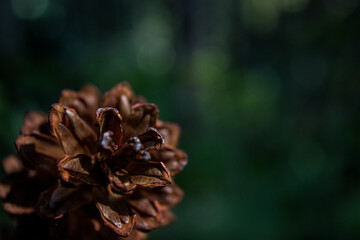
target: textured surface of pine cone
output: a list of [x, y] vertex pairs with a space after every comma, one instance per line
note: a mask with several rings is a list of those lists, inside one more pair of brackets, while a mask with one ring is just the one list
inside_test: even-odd
[[174, 183], [173, 179], [187, 163], [187, 155], [176, 147], [180, 131], [176, 124], [161, 122], [158, 118], [159, 111], [155, 104], [146, 103], [144, 99], [135, 95], [128, 83], [120, 83], [102, 96], [94, 86], [86, 86], [78, 92], [67, 90], [63, 91], [58, 103], [53, 104], [48, 114], [37, 112], [29, 112], [25, 117], [24, 124], [16, 141], [18, 156], [12, 155], [3, 160], [3, 165], [7, 176], [0, 182], [0, 196], [3, 200], [3, 209], [17, 218], [17, 227], [16, 238], [21, 239], [25, 236], [30, 239], [145, 239], [148, 231], [167, 225], [175, 219], [170, 209], [180, 202], [183, 196], [182, 190]]

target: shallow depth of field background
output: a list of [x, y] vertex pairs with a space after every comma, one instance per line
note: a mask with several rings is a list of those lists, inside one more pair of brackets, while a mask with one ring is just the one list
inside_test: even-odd
[[[56, 102], [61, 90], [67, 88], [77, 90], [86, 83], [93, 83], [103, 92], [124, 79], [131, 83], [136, 93], [144, 96], [159, 107], [161, 120], [178, 122], [183, 129], [180, 147], [189, 154], [189, 164], [176, 180], [186, 193], [185, 200], [174, 209], [178, 219], [173, 225], [150, 233], [150, 240], [161, 239], [300, 239], [354, 239], [360, 237], [360, 6], [358, 0], [189, 0], [167, 1], [111, 0], [107, 1], [33, 0], [2, 0], [0, 4], [0, 158], [16, 151], [13, 143], [22, 124], [23, 113], [32, 109], [47, 111], [52, 103]], [[12, 225], [9, 216], [0, 210], [0, 223], [4, 226]]]

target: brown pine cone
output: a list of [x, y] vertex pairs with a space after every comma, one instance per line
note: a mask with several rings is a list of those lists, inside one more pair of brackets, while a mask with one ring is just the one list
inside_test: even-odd
[[[175, 219], [170, 209], [180, 202], [184, 192], [173, 182], [173, 177], [181, 171], [187, 162], [187, 154], [176, 148], [180, 131], [176, 124], [162, 122], [157, 119], [159, 111], [156, 105], [147, 103], [143, 98], [135, 96], [128, 83], [120, 83], [101, 97], [97, 89], [92, 86], [86, 86], [78, 92], [63, 90], [58, 104], [53, 104], [48, 115], [37, 112], [30, 112], [25, 117], [24, 124], [16, 141], [16, 147], [20, 157], [10, 156], [2, 162], [7, 175], [0, 183], [0, 196], [3, 200], [3, 209], [17, 218], [18, 226], [17, 237], [21, 238], [23, 232], [27, 232], [27, 239], [146, 239], [146, 232], [166, 225]], [[42, 237], [38, 232], [37, 226], [41, 226]], [[25, 224], [29, 220], [33, 224]], [[30, 229], [26, 226], [35, 226]]]

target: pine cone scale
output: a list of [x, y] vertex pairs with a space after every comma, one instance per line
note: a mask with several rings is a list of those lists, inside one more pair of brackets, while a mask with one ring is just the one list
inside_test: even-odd
[[[128, 83], [120, 83], [104, 94], [103, 100], [95, 87], [87, 86], [78, 92], [67, 90], [63, 91], [58, 103], [52, 105], [48, 115], [36, 112], [30, 112], [25, 116], [24, 125], [16, 142], [16, 146], [21, 159], [3, 161], [8, 175], [0, 184], [0, 196], [4, 201], [4, 209], [14, 215], [20, 216], [37, 214], [48, 222], [49, 231], [55, 236], [70, 239], [118, 239], [137, 240], [146, 238], [145, 232], [167, 225], [175, 219], [170, 209], [180, 202], [184, 193], [173, 181], [173, 177], [181, 171], [187, 162], [187, 155], [176, 147], [180, 131], [177, 125], [158, 120], [159, 111], [156, 105], [148, 103], [142, 98], [135, 95]], [[24, 198], [34, 199], [26, 203], [17, 201], [19, 194]], [[23, 188], [25, 180], [31, 183], [26, 192]]]

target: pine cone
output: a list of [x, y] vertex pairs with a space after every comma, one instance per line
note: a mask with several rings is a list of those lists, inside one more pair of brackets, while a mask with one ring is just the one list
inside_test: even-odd
[[[48, 115], [37, 112], [30, 112], [25, 117], [24, 124], [16, 141], [16, 147], [20, 157], [11, 156], [2, 161], [7, 175], [0, 184], [0, 193], [5, 211], [17, 217], [18, 225], [18, 239], [22, 238], [20, 233], [26, 232], [27, 239], [85, 239], [146, 239], [146, 232], [169, 224], [175, 218], [170, 209], [182, 200], [183, 192], [173, 181], [173, 177], [181, 171], [188, 161], [185, 153], [176, 148], [180, 130], [176, 124], [165, 123], [158, 120], [158, 108], [153, 104], [146, 103], [143, 98], [135, 96], [128, 83], [120, 83], [105, 94], [103, 100], [94, 86], [86, 86], [78, 92], [63, 90], [58, 104], [53, 104]], [[42, 229], [28, 228], [38, 222]], [[33, 224], [25, 224], [29, 220]]]

